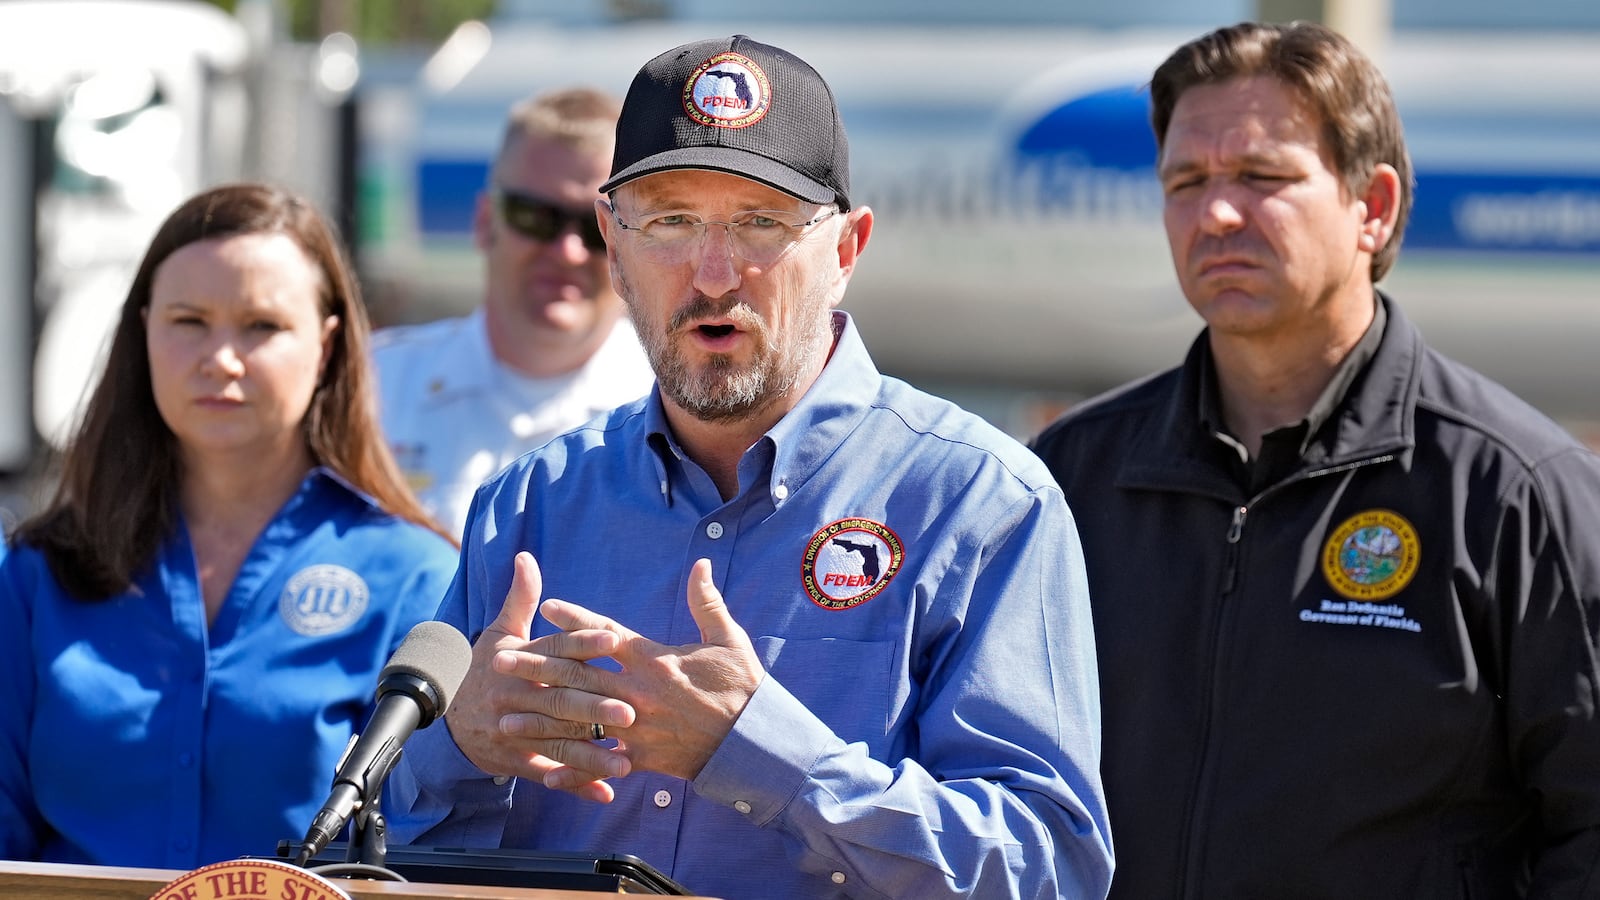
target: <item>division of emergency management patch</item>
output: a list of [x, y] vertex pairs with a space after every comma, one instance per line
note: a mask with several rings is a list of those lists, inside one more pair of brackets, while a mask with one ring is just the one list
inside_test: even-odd
[[770, 106], [771, 90], [767, 74], [750, 58], [735, 52], [721, 52], [701, 63], [688, 77], [683, 90], [683, 106], [690, 118], [702, 125], [729, 128], [742, 128], [754, 124], [765, 116]]
[[303, 568], [290, 577], [280, 598], [279, 609], [282, 619], [297, 633], [308, 636], [320, 636], [344, 630], [360, 620], [369, 603], [369, 588], [357, 573], [338, 565], [321, 564]]
[[1420, 541], [1416, 530], [1405, 518], [1389, 510], [1368, 510], [1347, 518], [1326, 539], [1322, 552], [1321, 568], [1329, 584], [1336, 592], [1349, 599], [1363, 601], [1382, 600], [1393, 596], [1405, 588], [1416, 573], [1420, 562]]
[[802, 579], [807, 593], [817, 605], [830, 610], [845, 610], [859, 605], [880, 594], [904, 563], [904, 547], [897, 535], [884, 524], [863, 518], [847, 518], [832, 523], [818, 530], [807, 543], [802, 564]]

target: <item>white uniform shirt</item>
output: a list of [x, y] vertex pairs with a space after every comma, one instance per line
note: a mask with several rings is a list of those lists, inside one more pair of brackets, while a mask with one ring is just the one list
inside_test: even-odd
[[480, 309], [468, 316], [380, 330], [374, 337], [373, 354], [380, 384], [380, 417], [390, 448], [424, 507], [447, 528], [462, 534], [475, 488], [519, 456], [600, 413], [644, 395], [655, 379], [629, 320], [623, 317], [598, 351], [579, 370], [549, 378], [529, 378], [498, 362], [489, 346], [485, 314]]

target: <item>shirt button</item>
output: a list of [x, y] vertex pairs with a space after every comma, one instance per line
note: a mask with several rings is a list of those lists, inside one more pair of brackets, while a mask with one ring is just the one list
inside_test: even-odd
[[831, 881], [836, 884], [844, 884], [846, 880], [846, 876], [844, 872], [834, 871], [830, 877]]
[[773, 493], [776, 498], [781, 501], [787, 498], [789, 491], [786, 485], [780, 484], [775, 487]]
[[179, 753], [177, 760], [180, 767], [187, 768], [192, 764], [193, 758], [189, 752]]
[[180, 851], [187, 851], [190, 847], [190, 841], [185, 838], [179, 838], [174, 840], [172, 845], [175, 850]]
[[665, 790], [658, 790], [653, 797], [655, 805], [659, 808], [664, 808], [670, 805], [672, 798], [671, 794]]
[[506, 784], [510, 781], [510, 777], [502, 775], [500, 776], [496, 776], [492, 779], [496, 785], [502, 786]]
[[724, 529], [720, 522], [711, 522], [706, 527], [705, 532], [708, 537], [714, 540], [718, 539], [724, 534]]
[[748, 815], [751, 811], [752, 807], [748, 802], [741, 800], [734, 802], [734, 809], [741, 814]]

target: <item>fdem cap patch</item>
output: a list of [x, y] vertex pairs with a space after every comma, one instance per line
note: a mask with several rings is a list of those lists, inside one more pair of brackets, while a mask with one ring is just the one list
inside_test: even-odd
[[729, 128], [742, 128], [753, 124], [766, 116], [771, 100], [771, 87], [767, 74], [750, 58], [735, 52], [721, 52], [701, 63], [686, 80], [683, 91], [683, 106], [690, 118], [701, 125]]

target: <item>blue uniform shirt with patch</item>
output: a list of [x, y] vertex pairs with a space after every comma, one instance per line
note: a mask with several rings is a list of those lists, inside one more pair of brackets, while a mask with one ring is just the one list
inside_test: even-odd
[[188, 534], [181, 526], [130, 591], [104, 601], [84, 602], [65, 596], [38, 550], [18, 545], [0, 560], [0, 678], [8, 702], [0, 710], [0, 855], [6, 858], [183, 869], [244, 855], [273, 855], [279, 839], [299, 840], [328, 793], [338, 760], [352, 734], [363, 728], [373, 703], [378, 672], [415, 622], [431, 618], [456, 565], [452, 546], [428, 530], [392, 517], [323, 469], [312, 472], [257, 539], [209, 629]]
[[427, 846], [505, 847], [637, 855], [697, 893], [722, 897], [1104, 896], [1113, 863], [1098, 773], [1100, 716], [1094, 648], [1079, 541], [1068, 506], [1040, 463], [1020, 445], [954, 405], [878, 374], [847, 315], [835, 313], [841, 336], [826, 369], [801, 402], [742, 457], [739, 494], [724, 503], [708, 475], [675, 445], [655, 394], [559, 438], [515, 463], [478, 491], [459, 568], [439, 615], [475, 638], [496, 615], [510, 586], [514, 553], [530, 549], [541, 564], [545, 594], [587, 606], [655, 640], [674, 645], [700, 641], [686, 602], [687, 576], [695, 559], [706, 556], [734, 618], [746, 629], [769, 674], [721, 746], [694, 782], [642, 771], [612, 782], [618, 797], [602, 806], [525, 782], [498, 783], [466, 760], [443, 728], [416, 734], [388, 785], [391, 838]]

